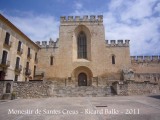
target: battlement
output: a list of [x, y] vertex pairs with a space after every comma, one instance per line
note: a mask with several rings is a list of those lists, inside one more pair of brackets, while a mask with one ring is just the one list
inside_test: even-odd
[[92, 15], [90, 16], [86, 15], [82, 17], [80, 16], [66, 16], [68, 17], [64, 16], [61, 16], [60, 19], [61, 23], [66, 22], [77, 22], [81, 21], [88, 22], [103, 22], [103, 15], [99, 15], [95, 16], [96, 15]]
[[131, 61], [132, 63], [139, 62], [137, 63], [146, 62], [160, 62], [160, 56], [156, 55], [158, 56], [131, 56]]
[[108, 39], [107, 41], [106, 39], [106, 46], [109, 47], [128, 47], [129, 45], [129, 41], [131, 40], [125, 40], [125, 42], [122, 40], [110, 40], [110, 44]]
[[54, 41], [51, 39], [48, 41], [36, 41], [35, 43], [42, 48], [57, 48], [58, 47], [57, 43], [58, 44], [59, 39], [58, 37], [56, 41]]

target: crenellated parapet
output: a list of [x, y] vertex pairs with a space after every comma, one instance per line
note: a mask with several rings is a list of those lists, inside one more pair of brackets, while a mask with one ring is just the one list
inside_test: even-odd
[[131, 62], [134, 63], [142, 63], [145, 62], [143, 63], [148, 62], [160, 62], [160, 56], [156, 55], [158, 56], [154, 55], [156, 56], [131, 56]]
[[129, 47], [129, 41], [131, 40], [123, 40], [125, 41], [121, 40], [110, 40], [110, 44], [109, 41], [109, 40], [104, 41], [106, 42], [106, 46], [109, 47]]
[[56, 41], [54, 41], [51, 39], [48, 41], [36, 41], [35, 43], [42, 48], [57, 48], [58, 46], [58, 42], [59, 40], [58, 37]]
[[96, 15], [92, 15], [90, 16], [86, 15], [82, 17], [80, 16], [61, 16], [60, 19], [61, 23], [70, 22], [103, 22], [103, 15], [99, 15], [95, 16]]

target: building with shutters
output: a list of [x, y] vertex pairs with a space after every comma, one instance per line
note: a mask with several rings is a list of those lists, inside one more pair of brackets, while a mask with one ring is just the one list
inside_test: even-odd
[[7, 19], [2, 15], [0, 13], [0, 80], [6, 80], [23, 81], [27, 81], [30, 79], [34, 79], [37, 63], [38, 63], [37, 54], [40, 48], [39, 46], [38, 46], [29, 38], [14, 25]]

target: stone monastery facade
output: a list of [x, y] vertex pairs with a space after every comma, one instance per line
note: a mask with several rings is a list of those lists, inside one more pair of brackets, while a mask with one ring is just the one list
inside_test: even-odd
[[[49, 42], [45, 41], [40, 42], [38, 41], [36, 42], [41, 48], [38, 53], [39, 62], [38, 66], [38, 70], [45, 72], [45, 78], [50, 80], [57, 79], [72, 79], [75, 83], [75, 85], [78, 85], [81, 73], [84, 73], [86, 76], [86, 86], [92, 85], [92, 79], [97, 78], [104, 78], [111, 82], [124, 79], [122, 75], [124, 70], [131, 70], [136, 74], [142, 74], [139, 76], [145, 76], [145, 74], [152, 75], [145, 79], [142, 78], [144, 81], [152, 78], [156, 80], [154, 81], [159, 81], [160, 77], [158, 74], [160, 73], [160, 63], [159, 65], [160, 60], [159, 56], [130, 56], [129, 40], [105, 40], [105, 35], [103, 21], [103, 16], [90, 16], [90, 19], [87, 15], [81, 18], [77, 15], [74, 19], [72, 15], [67, 18], [65, 17], [61, 17], [60, 29], [59, 34], [59, 39], [55, 42], [51, 40]], [[135, 75], [136, 79], [142, 79], [136, 76]]]
[[112, 86], [113, 83], [117, 82], [121, 82], [129, 80], [140, 82], [144, 82], [147, 81], [158, 84], [160, 85], [160, 56], [130, 56], [130, 47], [129, 40], [105, 40], [105, 27], [103, 24], [103, 15], [95, 16], [83, 16], [83, 19], [79, 16], [70, 16], [66, 17], [64, 16], [60, 18], [59, 38], [55, 42], [51, 39], [48, 41], [38, 41], [35, 43], [23, 33], [8, 20], [2, 15], [0, 15], [0, 71], [0, 80], [8, 80], [18, 82], [28, 81], [41, 80], [56, 81], [56, 85], [63, 83], [67, 86], [67, 85], [76, 87], [81, 86]]

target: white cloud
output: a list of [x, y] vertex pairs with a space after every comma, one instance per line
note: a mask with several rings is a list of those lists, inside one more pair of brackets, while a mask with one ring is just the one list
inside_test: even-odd
[[144, 0], [136, 0], [138, 1], [131, 2], [127, 5], [129, 6], [126, 6], [126, 10], [124, 11], [123, 12], [121, 16], [121, 18], [124, 20], [133, 18], [131, 19], [140, 19], [151, 16], [152, 14], [152, 8], [154, 4], [154, 0], [146, 0], [148, 1]]
[[160, 2], [159, 2], [154, 9], [156, 13], [157, 12], [158, 12], [160, 16]]
[[[130, 46], [131, 51], [131, 55], [147, 55], [160, 54], [160, 46], [159, 48], [160, 42], [160, 35], [159, 37], [160, 32], [157, 27], [160, 27], [160, 17], [156, 16], [153, 16], [154, 12], [153, 9], [154, 3], [155, 5], [156, 0], [142, 0], [130, 1], [118, 0], [116, 1], [112, 1], [109, 8], [109, 11], [104, 14], [104, 22], [106, 29], [106, 39], [130, 39], [131, 41], [131, 48]], [[159, 7], [158, 3], [155, 9], [157, 10]]]
[[[111, 10], [115, 10], [120, 7], [121, 7], [122, 3], [123, 5], [123, 0], [112, 0], [109, 6], [110, 11]], [[127, 1], [126, 0], [126, 2], [127, 2]]]
[[[109, 6], [109, 10], [104, 12], [103, 14], [104, 16], [105, 35], [106, 39], [110, 40], [113, 39], [117, 40], [120, 39], [129, 39], [131, 40], [130, 45], [131, 55], [155, 55], [159, 54], [160, 56], [160, 46], [159, 48], [160, 42], [160, 16], [155, 16], [155, 13], [159, 13], [160, 3], [156, 2], [159, 0], [133, 0], [129, 1], [125, 0], [115, 0], [117, 1], [112, 1], [108, 4]], [[55, 20], [54, 16], [46, 15], [35, 15], [30, 13], [25, 16], [20, 13], [22, 16], [17, 17], [15, 16], [7, 16], [9, 20], [10, 20], [32, 39], [35, 41], [40, 40], [47, 40], [51, 37], [55, 39], [58, 37], [59, 29], [59, 23], [60, 21]], [[79, 4], [77, 1], [76, 10], [69, 14], [70, 15], [78, 15], [82, 16], [83, 15], [97, 15], [102, 13], [101, 11], [96, 11], [82, 10], [83, 4]]]
[[[129, 39], [131, 40], [130, 45], [131, 55], [160, 55], [160, 46], [159, 48], [160, 42], [160, 32], [158, 29], [160, 26], [160, 17], [156, 16], [157, 17], [153, 16], [154, 12], [159, 9], [160, 3], [157, 4], [153, 10], [154, 4], [159, 0], [136, 0], [132, 1], [120, 0], [115, 0], [117, 1], [112, 1], [109, 5], [109, 11], [104, 12], [104, 17], [105, 35], [106, 39], [110, 40], [113, 39], [117, 40], [120, 39]], [[76, 10], [71, 14], [74, 15], [85, 15], [98, 14], [101, 12], [97, 11], [88, 11]]]
[[79, 9], [78, 10], [82, 8], [83, 6], [83, 4], [79, 2], [75, 2], [74, 5], [75, 5], [75, 9]]
[[[121, 39], [130, 39], [131, 41], [130, 46], [131, 44], [131, 55], [144, 55], [159, 54], [160, 48], [159, 49], [160, 42], [159, 31], [157, 29], [157, 25], [159, 20], [157, 19], [145, 19], [147, 20], [143, 20], [141, 25], [137, 26], [131, 26], [126, 24], [122, 24], [113, 22], [106, 22], [105, 20], [105, 26], [109, 26], [107, 27], [106, 28], [106, 38], [109, 39], [116, 39], [114, 40]], [[151, 21], [153, 22], [150, 22]]]
[[18, 16], [4, 15], [15, 25], [23, 32], [28, 36], [34, 41], [36, 41], [49, 40], [49, 38], [53, 38], [54, 40], [58, 37], [58, 33], [59, 21], [56, 21], [54, 17], [49, 15], [35, 15], [31, 13], [21, 13], [20, 11], [20, 15], [22, 16]]

